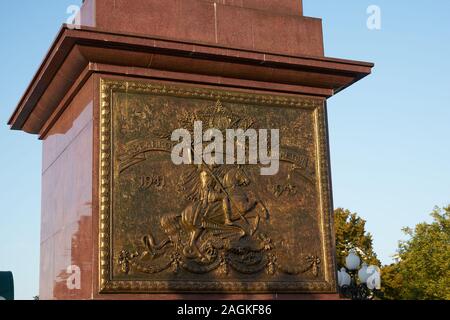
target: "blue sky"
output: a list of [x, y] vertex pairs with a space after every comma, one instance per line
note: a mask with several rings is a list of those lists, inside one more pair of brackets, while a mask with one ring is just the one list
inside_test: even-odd
[[[304, 0], [304, 15], [323, 18], [326, 56], [375, 62], [376, 66], [371, 76], [329, 100], [329, 113], [333, 182], [335, 207], [344, 207], [357, 212], [367, 220], [367, 229], [373, 234], [376, 251], [384, 263], [389, 263], [399, 240], [403, 238], [401, 228], [430, 220], [428, 215], [435, 205], [443, 206], [450, 203], [450, 79], [450, 34], [450, 1], [364, 0], [339, 1], [333, 0]], [[15, 273], [16, 295], [18, 299], [29, 299], [38, 294], [41, 167], [41, 144], [35, 136], [9, 131], [6, 122], [43, 58], [60, 27], [69, 15], [65, 12], [69, 5], [82, 3], [74, 0], [17, 0], [5, 2], [0, 13], [1, 63], [0, 88], [0, 270], [11, 270]], [[382, 30], [372, 31], [366, 27], [367, 7], [373, 4], [381, 8]]]

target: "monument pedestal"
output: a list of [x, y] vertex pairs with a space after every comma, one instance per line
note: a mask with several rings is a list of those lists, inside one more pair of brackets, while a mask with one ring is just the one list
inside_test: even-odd
[[[43, 144], [40, 299], [336, 299], [337, 295], [326, 107], [326, 99], [369, 74], [373, 64], [324, 57], [321, 20], [302, 16], [301, 1], [288, 0], [266, 1], [240, 0], [145, 0], [135, 1], [89, 0], [84, 3], [81, 13], [82, 28], [63, 27], [9, 122], [11, 128], [38, 135]], [[281, 173], [271, 178], [258, 177], [250, 167], [247, 190], [237, 182], [233, 187], [248, 198], [258, 195], [254, 208], [247, 208], [245, 213], [251, 233], [246, 231], [245, 223], [236, 218], [235, 226], [226, 226], [218, 217], [202, 212], [205, 218], [200, 225], [185, 223], [200, 200], [188, 194], [187, 186], [199, 194], [195, 176], [204, 174], [207, 169], [178, 167], [169, 162], [170, 132], [196, 120], [208, 121], [221, 129], [239, 124], [247, 128], [279, 128], [281, 137]], [[219, 178], [219, 185], [239, 176], [237, 168], [226, 172], [210, 172], [211, 177]], [[259, 216], [265, 206], [272, 219], [265, 221]], [[217, 191], [217, 186], [210, 189], [231, 199], [226, 187]], [[196, 245], [200, 252], [197, 257], [191, 251]], [[202, 234], [195, 239], [189, 235], [197, 231]]]

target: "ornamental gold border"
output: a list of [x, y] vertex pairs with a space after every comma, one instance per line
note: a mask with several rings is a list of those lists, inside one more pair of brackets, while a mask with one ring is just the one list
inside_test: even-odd
[[[326, 110], [325, 102], [321, 99], [315, 98], [246, 93], [214, 89], [198, 88], [179, 85], [170, 85], [150, 82], [100, 79], [100, 104], [99, 187], [99, 293], [228, 293], [336, 293], [336, 282], [334, 250], [334, 237], [332, 231], [332, 199], [330, 175], [329, 152]], [[320, 216], [321, 238], [323, 248], [322, 265], [324, 271], [325, 281], [271, 282], [207, 281], [163, 281], [141, 280], [113, 280], [112, 275], [113, 264], [112, 239], [112, 205], [111, 201], [112, 193], [112, 148], [111, 144], [113, 104], [112, 100], [113, 92], [120, 92], [141, 93], [210, 100], [258, 105], [264, 106], [298, 108], [314, 110], [316, 150], [318, 159], [316, 163], [320, 205]]]

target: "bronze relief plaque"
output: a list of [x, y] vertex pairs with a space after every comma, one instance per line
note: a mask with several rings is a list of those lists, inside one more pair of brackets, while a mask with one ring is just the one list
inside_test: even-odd
[[[190, 292], [243, 293], [300, 293], [335, 292], [335, 274], [331, 228], [331, 194], [325, 105], [323, 100], [307, 97], [260, 94], [144, 82], [101, 80], [100, 130], [100, 293], [186, 293]], [[280, 129], [280, 166], [278, 174], [271, 176], [261, 176], [260, 165], [174, 165], [171, 159], [172, 148], [177, 143], [170, 140], [174, 129], [184, 128], [191, 132], [195, 121], [202, 121], [204, 129]]]

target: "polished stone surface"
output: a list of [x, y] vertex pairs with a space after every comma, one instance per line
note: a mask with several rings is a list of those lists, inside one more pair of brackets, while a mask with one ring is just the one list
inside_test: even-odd
[[[92, 224], [92, 190], [93, 184], [92, 177], [93, 147], [93, 99], [92, 82], [88, 81], [44, 139], [43, 144], [42, 204], [41, 219], [41, 252], [40, 299], [89, 298], [91, 294], [92, 278], [92, 255], [93, 251]], [[66, 271], [73, 265], [78, 266], [81, 272], [81, 289], [70, 289], [67, 285], [67, 281], [72, 274]]]
[[322, 25], [321, 20], [302, 16], [302, 1], [288, 0], [165, 0], [87, 0], [82, 11], [82, 20], [83, 24], [104, 30], [166, 37], [188, 41], [197, 41], [206, 43], [250, 49], [260, 51], [296, 55], [323, 56]]

